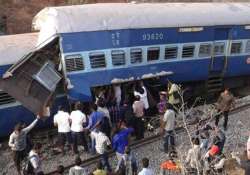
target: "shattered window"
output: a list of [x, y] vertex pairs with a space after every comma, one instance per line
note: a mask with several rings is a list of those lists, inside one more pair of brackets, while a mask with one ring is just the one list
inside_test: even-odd
[[54, 91], [58, 82], [59, 82], [61, 78], [59, 74], [55, 71], [53, 67], [53, 63], [49, 62], [48, 62], [44, 64], [44, 65], [36, 75], [34, 75], [34, 79], [35, 79], [40, 83], [46, 88], [50, 91]]

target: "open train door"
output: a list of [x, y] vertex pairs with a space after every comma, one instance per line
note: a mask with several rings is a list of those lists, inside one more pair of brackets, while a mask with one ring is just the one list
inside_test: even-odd
[[214, 38], [215, 41], [213, 45], [213, 52], [210, 67], [210, 71], [224, 73], [225, 70], [226, 72], [227, 66], [227, 60], [228, 46], [227, 46], [225, 41], [227, 41], [231, 40], [231, 28], [227, 27], [223, 28], [217, 28], [215, 29]]
[[53, 36], [50, 40], [43, 45], [28, 54], [15, 64], [5, 73], [3, 77], [0, 81], [0, 89], [6, 92], [22, 103], [22, 105], [31, 111], [36, 114], [41, 112], [51, 99], [58, 84], [62, 77], [62, 75], [56, 70], [60, 63], [59, 58], [59, 36]]

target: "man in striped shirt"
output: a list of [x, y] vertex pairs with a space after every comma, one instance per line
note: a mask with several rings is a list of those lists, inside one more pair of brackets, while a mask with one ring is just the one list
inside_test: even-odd
[[100, 130], [96, 130], [91, 132], [91, 136], [95, 139], [96, 144], [95, 147], [96, 151], [100, 156], [101, 154], [101, 160], [103, 165], [107, 170], [107, 171], [111, 172], [111, 168], [108, 160], [108, 155], [107, 150], [108, 152], [108, 147], [110, 147], [111, 143], [109, 139], [104, 133], [100, 127]]

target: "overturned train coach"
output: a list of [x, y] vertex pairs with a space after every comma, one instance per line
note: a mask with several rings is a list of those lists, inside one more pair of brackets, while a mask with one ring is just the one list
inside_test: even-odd
[[[223, 86], [235, 88], [247, 85], [250, 72], [250, 3], [198, 3], [126, 4], [118, 4], [94, 4], [74, 6], [54, 7], [45, 8], [37, 14], [33, 21], [33, 28], [40, 33], [26, 35], [37, 35], [36, 46], [30, 53], [30, 43], [25, 49], [21, 48], [21, 44], [15, 47], [28, 51], [24, 57], [11, 58], [7, 55], [1, 57], [1, 66], [0, 73], [4, 78], [0, 83], [1, 94], [0, 105], [0, 138], [9, 134], [15, 123], [19, 121], [30, 122], [34, 117], [32, 113], [36, 113], [51, 101], [55, 100], [51, 113], [53, 115], [58, 105], [67, 105], [68, 99], [79, 100], [84, 102], [93, 100], [91, 88], [101, 86], [151, 78], [156, 78], [165, 84], [168, 80], [192, 87], [193, 96], [197, 96], [202, 93], [213, 94], [220, 91]], [[42, 126], [52, 125], [52, 117], [49, 118]], [[1, 54], [5, 53], [6, 45], [1, 42]], [[14, 49], [12, 53], [19, 53]], [[21, 43], [27, 42], [22, 39]]]

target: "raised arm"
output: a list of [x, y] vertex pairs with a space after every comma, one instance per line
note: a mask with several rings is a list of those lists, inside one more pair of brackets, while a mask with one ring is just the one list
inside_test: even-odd
[[11, 148], [15, 147], [14, 142], [13, 134], [11, 134], [9, 140], [8, 144]]
[[57, 127], [58, 126], [56, 116], [54, 116], [54, 118], [53, 122], [55, 127]]
[[23, 132], [27, 133], [32, 129], [33, 129], [39, 120], [39, 116], [37, 116], [37, 118], [27, 127], [22, 130]]

